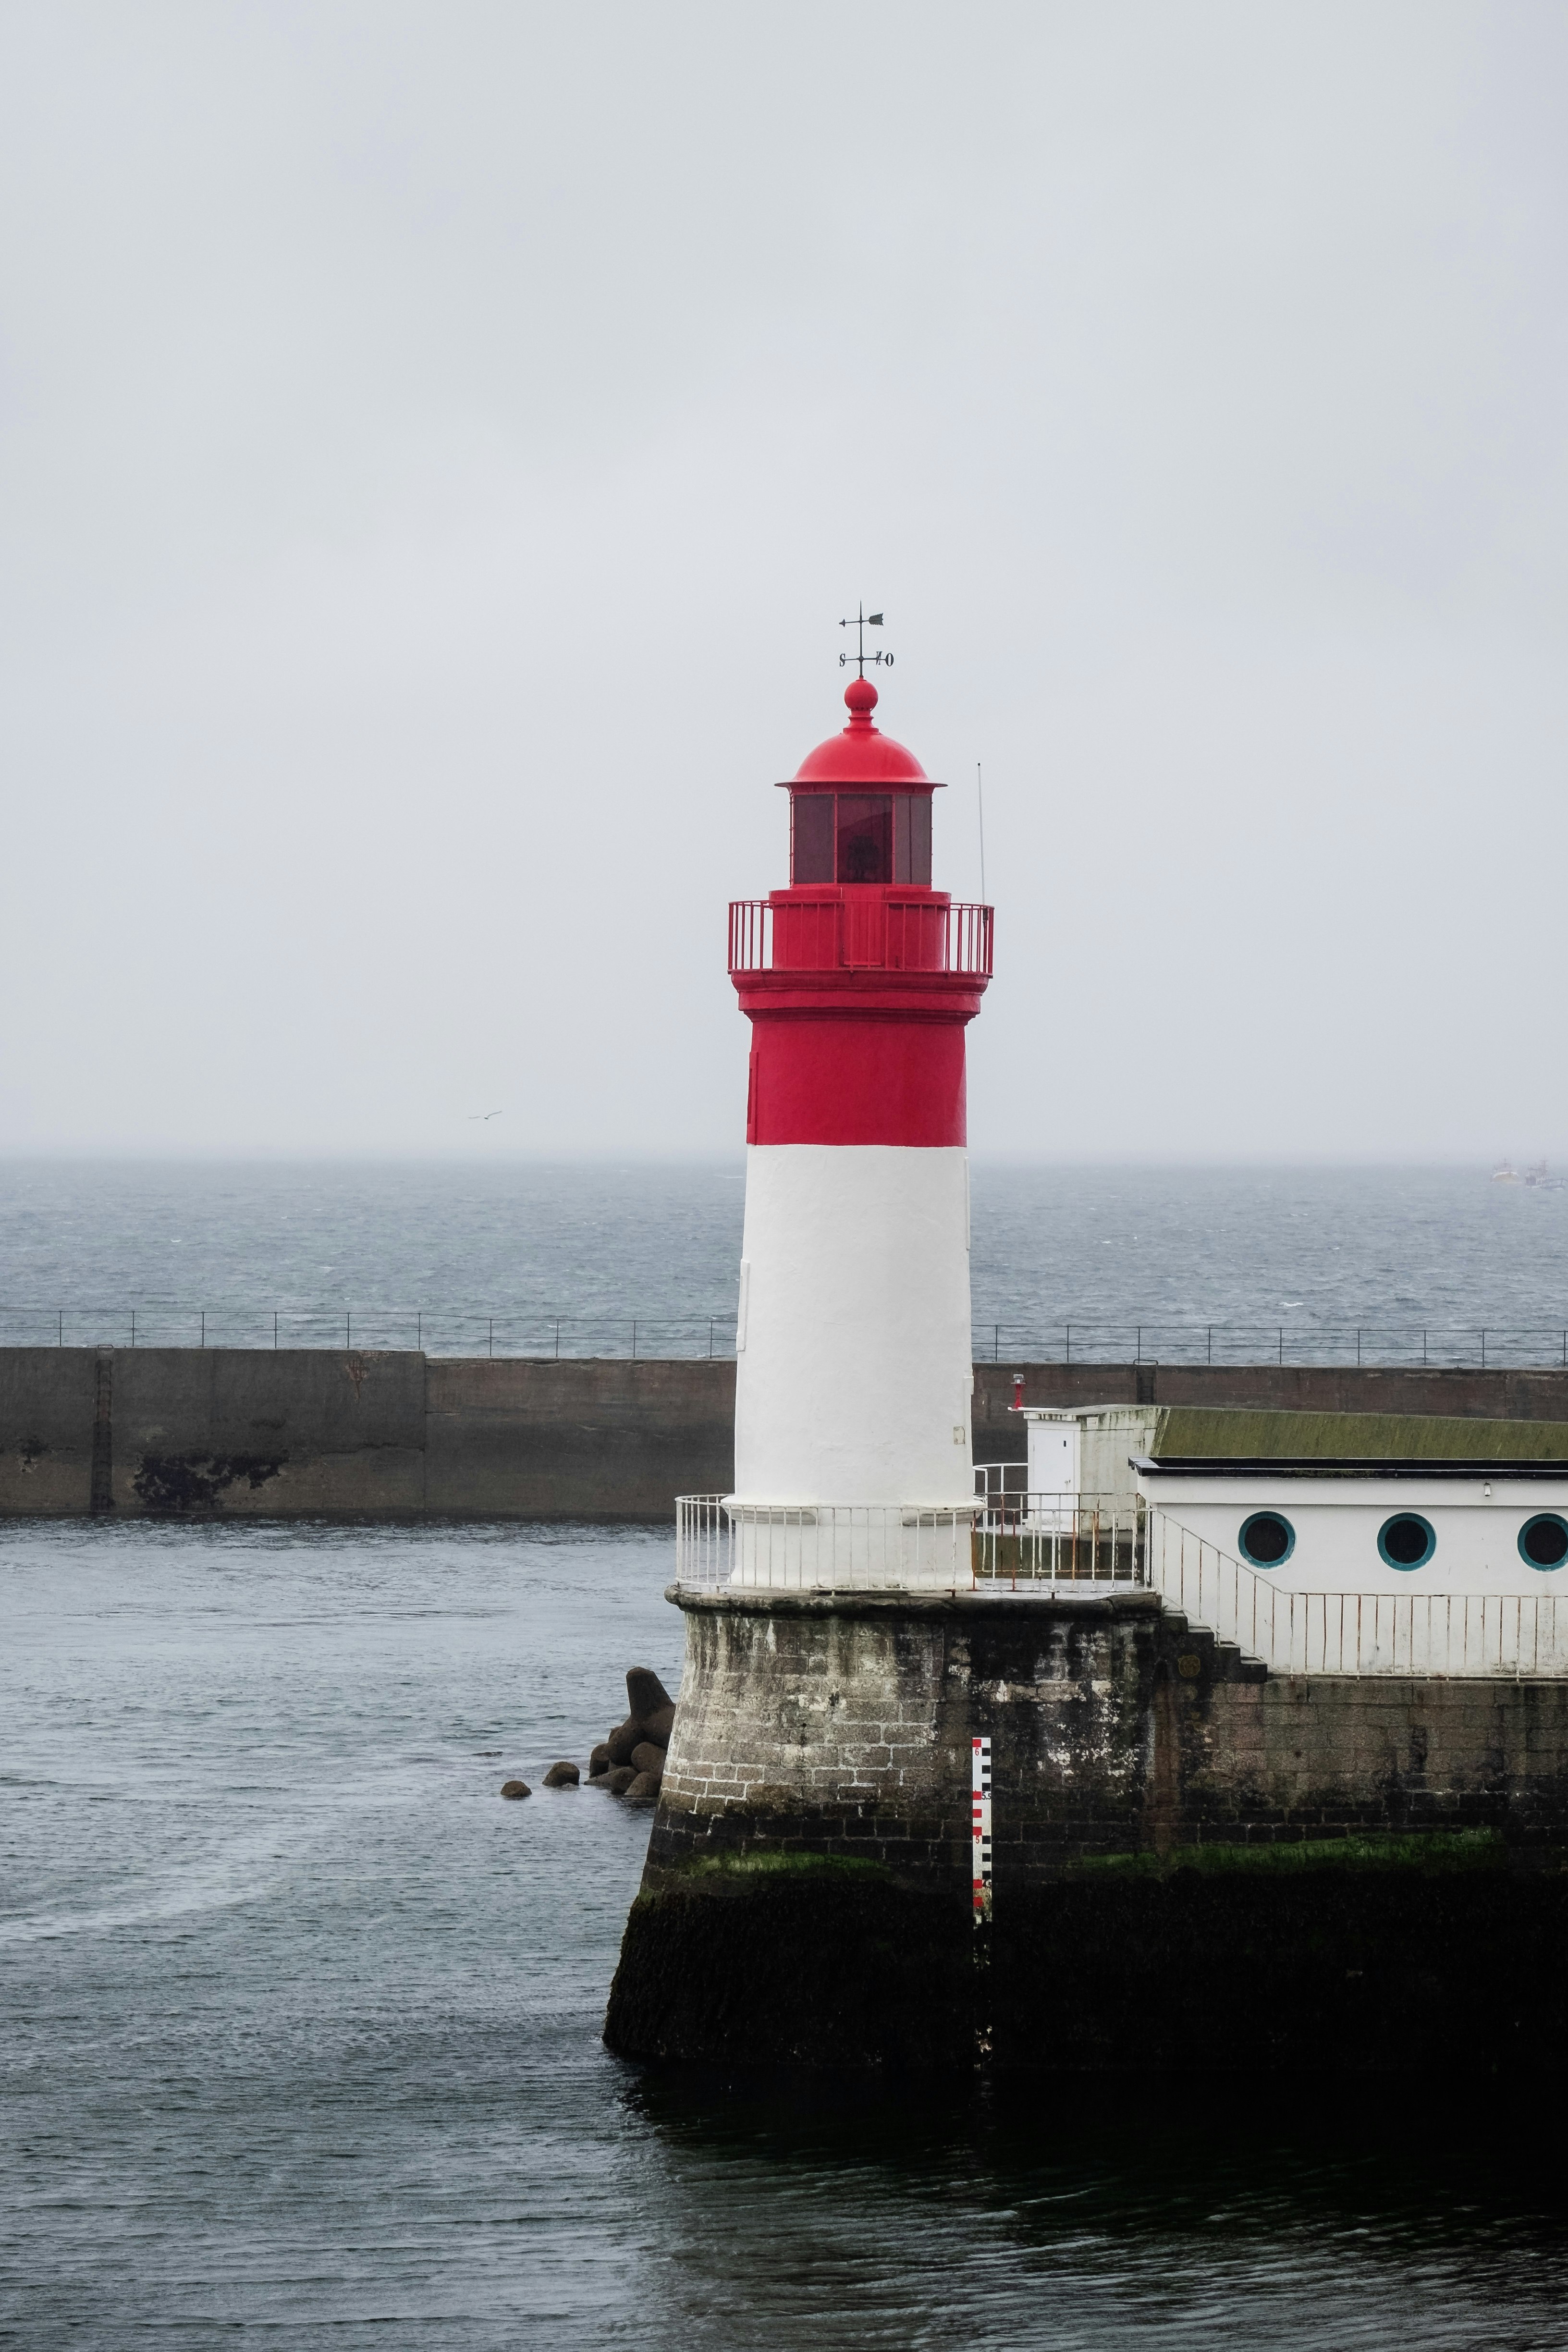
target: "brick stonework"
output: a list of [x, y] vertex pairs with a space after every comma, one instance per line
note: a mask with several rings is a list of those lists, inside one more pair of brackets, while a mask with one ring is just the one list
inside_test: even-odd
[[992, 1736], [995, 1883], [1048, 1883], [1081, 1859], [1119, 1853], [1478, 1827], [1499, 1830], [1521, 1857], [1568, 1847], [1568, 1683], [1274, 1676], [1170, 1612], [1152, 1591], [1131, 1587], [1090, 1597], [678, 1592], [689, 1634], [682, 1694], [649, 1851], [648, 1886], [707, 1853], [845, 1853], [882, 1862], [912, 1885], [967, 1878], [971, 1737]]

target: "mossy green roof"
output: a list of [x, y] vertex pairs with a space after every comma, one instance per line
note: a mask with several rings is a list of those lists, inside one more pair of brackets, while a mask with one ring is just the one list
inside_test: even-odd
[[1444, 1416], [1282, 1412], [1222, 1408], [1167, 1407], [1159, 1410], [1151, 1453], [1154, 1459], [1272, 1460], [1363, 1462], [1568, 1462], [1568, 1423], [1475, 1419]]

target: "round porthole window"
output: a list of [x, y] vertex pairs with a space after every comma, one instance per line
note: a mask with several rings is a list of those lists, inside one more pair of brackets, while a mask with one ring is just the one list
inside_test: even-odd
[[1530, 1566], [1542, 1570], [1554, 1570], [1568, 1560], [1568, 1520], [1554, 1513], [1542, 1513], [1534, 1516], [1525, 1522], [1519, 1534], [1518, 1546], [1521, 1557]]
[[1429, 1521], [1418, 1514], [1404, 1512], [1386, 1520], [1379, 1531], [1378, 1549], [1384, 1562], [1400, 1570], [1413, 1570], [1425, 1565], [1434, 1555], [1436, 1549], [1436, 1534]]
[[1289, 1557], [1295, 1542], [1295, 1531], [1288, 1520], [1277, 1512], [1265, 1511], [1253, 1514], [1244, 1521], [1239, 1531], [1238, 1543], [1243, 1559], [1256, 1567], [1270, 1569], [1279, 1565]]

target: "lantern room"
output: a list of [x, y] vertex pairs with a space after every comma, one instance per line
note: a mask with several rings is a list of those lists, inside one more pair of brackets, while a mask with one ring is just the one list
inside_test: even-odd
[[817, 746], [785, 786], [791, 796], [791, 885], [901, 885], [930, 888], [931, 879], [931, 802], [937, 785], [905, 747], [882, 734], [870, 719], [879, 696], [871, 681], [858, 677], [844, 694], [851, 717], [844, 730]]

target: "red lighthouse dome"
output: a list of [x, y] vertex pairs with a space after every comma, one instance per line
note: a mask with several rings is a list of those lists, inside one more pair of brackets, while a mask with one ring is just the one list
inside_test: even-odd
[[816, 747], [801, 764], [790, 786], [827, 788], [852, 783], [869, 785], [920, 784], [936, 790], [917, 758], [906, 747], [881, 733], [870, 718], [879, 698], [874, 683], [859, 677], [848, 684], [843, 698], [851, 714], [848, 725]]

